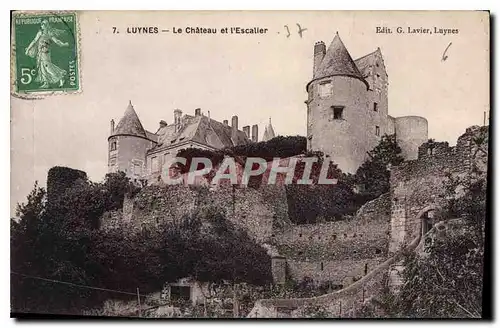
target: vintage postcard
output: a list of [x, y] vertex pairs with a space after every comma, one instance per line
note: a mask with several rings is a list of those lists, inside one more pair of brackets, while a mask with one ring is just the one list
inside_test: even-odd
[[487, 204], [490, 100], [490, 13], [483, 11], [13, 11], [11, 19], [11, 317], [63, 315], [157, 318], [388, 318], [490, 318], [490, 212]]

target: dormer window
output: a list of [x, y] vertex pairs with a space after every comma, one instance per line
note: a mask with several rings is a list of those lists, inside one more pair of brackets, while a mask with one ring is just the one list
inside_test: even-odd
[[333, 93], [333, 87], [331, 83], [331, 82], [327, 81], [329, 82], [324, 82], [319, 84], [319, 96], [322, 98], [331, 96]]
[[342, 120], [343, 118], [343, 113], [344, 107], [342, 106], [332, 106], [331, 109], [330, 113], [329, 120]]

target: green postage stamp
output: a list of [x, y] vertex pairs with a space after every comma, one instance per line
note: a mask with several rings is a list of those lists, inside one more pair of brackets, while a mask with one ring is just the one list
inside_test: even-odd
[[12, 19], [12, 69], [11, 74], [13, 91], [18, 94], [33, 93], [76, 92], [80, 90], [79, 56], [79, 36], [77, 16], [77, 12], [14, 12]]

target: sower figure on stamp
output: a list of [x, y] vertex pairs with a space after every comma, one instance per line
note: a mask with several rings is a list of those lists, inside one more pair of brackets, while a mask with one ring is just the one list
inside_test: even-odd
[[52, 43], [54, 43], [62, 47], [67, 47], [69, 44], [58, 39], [58, 37], [64, 34], [64, 30], [57, 29], [50, 26], [47, 20], [41, 22], [41, 27], [34, 39], [25, 50], [26, 55], [32, 58], [35, 58], [37, 62], [37, 76], [35, 81], [41, 83], [41, 88], [48, 88], [50, 84], [60, 83], [58, 84], [62, 88], [67, 72], [51, 62], [50, 47]]

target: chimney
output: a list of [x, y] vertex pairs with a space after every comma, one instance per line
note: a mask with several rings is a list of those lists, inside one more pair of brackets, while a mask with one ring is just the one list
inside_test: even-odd
[[228, 120], [223, 120], [223, 124], [227, 126], [228, 124]]
[[256, 124], [255, 123], [252, 127], [252, 141], [254, 142], [258, 142], [258, 125]]
[[179, 109], [175, 109], [174, 112], [174, 116], [175, 132], [178, 132], [180, 129], [180, 125], [181, 121], [182, 111]]
[[195, 111], [195, 116], [201, 116], [201, 108], [196, 108]]
[[237, 117], [236, 115], [232, 117], [232, 129], [236, 131], [238, 130], [238, 115]]
[[323, 41], [319, 41], [315, 43], [314, 48], [314, 55], [313, 74], [313, 79], [316, 75], [316, 72], [318, 69], [326, 53], [326, 47], [324, 42]]
[[113, 135], [115, 127], [115, 122], [112, 118], [110, 122], [110, 135]]
[[163, 120], [162, 119], [159, 123], [160, 128], [162, 128], [166, 126], [167, 126], [167, 122]]
[[251, 138], [250, 133], [250, 126], [246, 125], [248, 126], [245, 126], [242, 128], [244, 133], [245, 133], [246, 137], [249, 139]]

